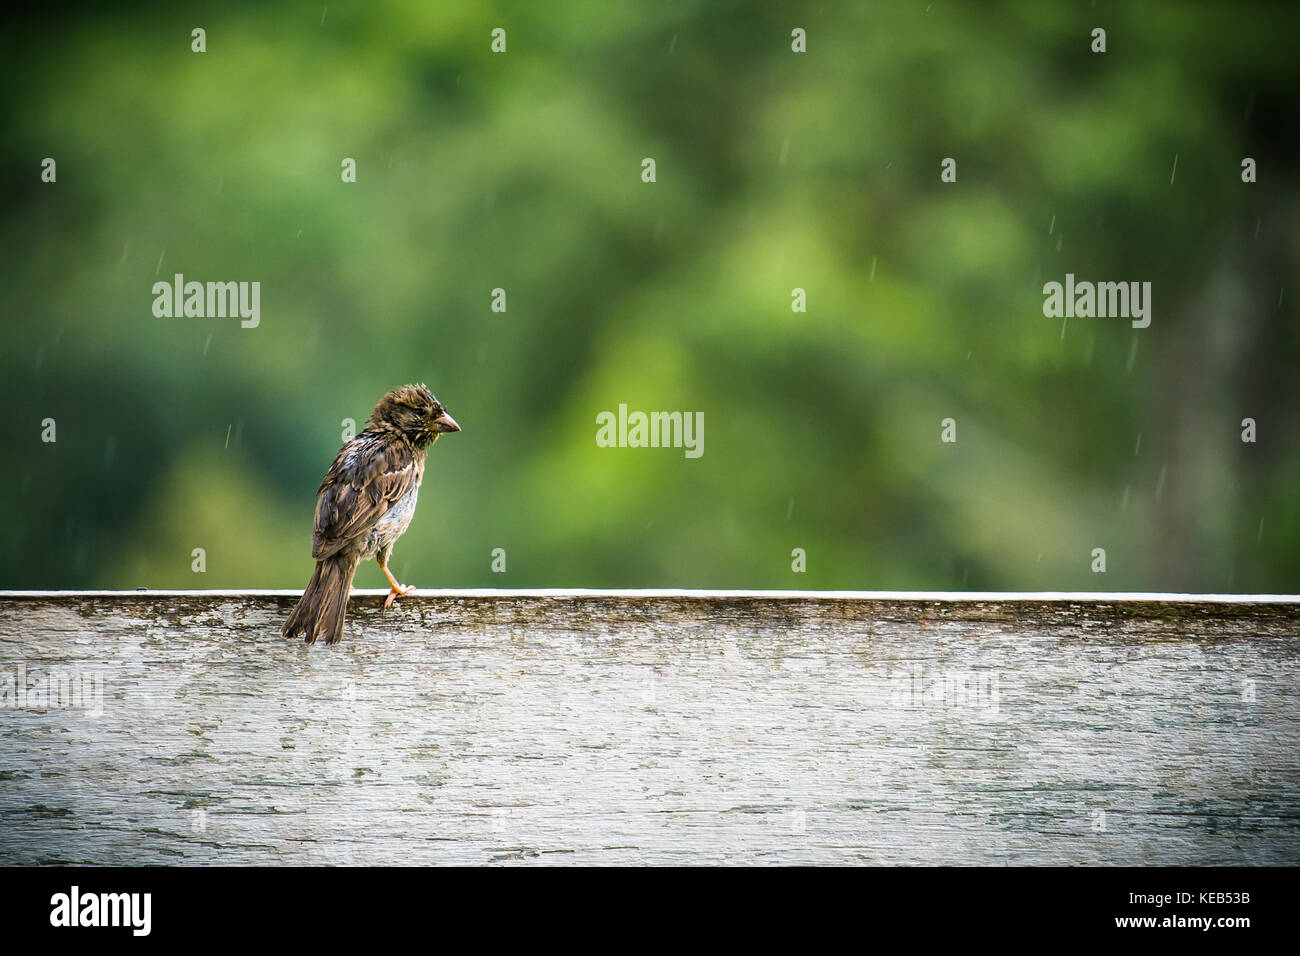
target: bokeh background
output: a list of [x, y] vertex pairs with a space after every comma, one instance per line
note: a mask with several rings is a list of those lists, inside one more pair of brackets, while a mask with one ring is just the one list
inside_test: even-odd
[[[418, 586], [598, 586], [1296, 591], [1300, 578], [1297, 132], [1299, 6], [1159, 3], [410, 2], [81, 5], [4, 16], [1, 420], [4, 439], [0, 587], [301, 587], [309, 576], [313, 495], [351, 417], [362, 423], [383, 391], [408, 381], [426, 381], [465, 427], [433, 448], [416, 518], [392, 560], [399, 579]], [[1143, 331], [1120, 319], [1045, 319], [1041, 284], [1069, 272], [1082, 279], [1152, 281], [1153, 323]], [[178, 272], [193, 280], [261, 281], [261, 322], [153, 317], [151, 284]], [[595, 416], [618, 407], [704, 412], [706, 452], [597, 448]], [[384, 584], [373, 562], [359, 570], [358, 587]], [[1259, 182], [1241, 182], [1242, 157], [1258, 160]], [[957, 183], [940, 182], [942, 158], [958, 160]], [[507, 53], [489, 51], [494, 27], [507, 29]], [[341, 183], [342, 158], [357, 160], [358, 182]], [[1241, 442], [1242, 418], [1257, 419], [1258, 442]], [[1089, 51], [1095, 26], [1107, 29], [1107, 53]], [[57, 183], [39, 181], [45, 156], [57, 159]], [[792, 28], [807, 30], [807, 54], [791, 52]], [[192, 28], [206, 29], [207, 53], [190, 52]], [[642, 158], [657, 160], [657, 183], [641, 182]], [[807, 313], [791, 312], [792, 288], [807, 290]], [[1107, 573], [1090, 571], [1095, 547], [1107, 549]], [[491, 572], [492, 549], [506, 549], [507, 573]], [[957, 443], [939, 441], [946, 417], [957, 420]], [[489, 310], [495, 287], [507, 290], [507, 312]], [[57, 420], [57, 442], [39, 440], [45, 417]], [[792, 572], [792, 548], [806, 550], [807, 572]]]

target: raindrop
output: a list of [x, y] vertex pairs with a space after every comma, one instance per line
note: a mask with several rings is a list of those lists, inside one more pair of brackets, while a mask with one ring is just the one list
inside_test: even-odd
[[1170, 184], [1173, 185], [1176, 173], [1177, 164], [1178, 158], [1178, 154], [1175, 154], [1173, 165], [1171, 173]]
[[1164, 486], [1167, 472], [1167, 464], [1163, 462], [1156, 486], [1155, 496], [1158, 501], [1162, 496]]
[[165, 247], [160, 253], [159, 259], [155, 271], [155, 275], [159, 274], [165, 253]]

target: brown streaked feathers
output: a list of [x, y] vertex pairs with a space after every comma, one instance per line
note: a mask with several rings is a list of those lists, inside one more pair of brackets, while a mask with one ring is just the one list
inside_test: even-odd
[[304, 633], [306, 642], [336, 643], [342, 638], [348, 596], [357, 565], [373, 556], [392, 586], [384, 608], [411, 589], [399, 585], [386, 566], [396, 541], [407, 528], [413, 516], [425, 466], [426, 450], [441, 434], [461, 429], [424, 385], [407, 385], [386, 394], [375, 407], [365, 430], [343, 446], [319, 486], [311, 549], [317, 564], [306, 590], [281, 630], [286, 638]]

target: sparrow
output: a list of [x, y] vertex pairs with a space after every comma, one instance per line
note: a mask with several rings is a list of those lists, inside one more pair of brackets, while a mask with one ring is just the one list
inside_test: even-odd
[[302, 633], [308, 645], [321, 638], [325, 644], [335, 644], [342, 638], [348, 597], [355, 572], [361, 560], [374, 558], [390, 583], [385, 610], [399, 597], [416, 589], [400, 585], [387, 567], [395, 543], [411, 523], [425, 466], [426, 450], [441, 434], [460, 431], [460, 427], [424, 384], [402, 386], [386, 394], [373, 409], [366, 429], [343, 445], [318, 488], [312, 544], [316, 567], [303, 595], [281, 629], [286, 638]]

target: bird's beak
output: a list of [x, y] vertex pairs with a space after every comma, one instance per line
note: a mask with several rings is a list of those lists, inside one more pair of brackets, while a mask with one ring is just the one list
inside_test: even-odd
[[445, 412], [434, 420], [433, 424], [436, 431], [442, 433], [461, 431], [459, 424], [447, 413]]

